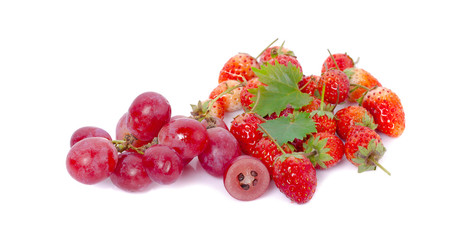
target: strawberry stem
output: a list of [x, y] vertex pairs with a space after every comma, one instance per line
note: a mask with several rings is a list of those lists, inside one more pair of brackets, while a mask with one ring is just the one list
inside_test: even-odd
[[385, 172], [390, 176], [391, 176], [391, 173], [386, 169], [376, 160], [372, 157], [368, 157], [370, 158], [368, 160], [374, 164]]
[[259, 102], [260, 98], [260, 89], [258, 88], [257, 96], [256, 97], [256, 102], [255, 100], [254, 105], [250, 111], [250, 113], [254, 112], [255, 109]]
[[271, 43], [262, 51], [260, 53], [256, 58], [257, 59], [258, 58], [270, 47], [279, 39], [277, 38]]
[[326, 50], [329, 52], [330, 56], [334, 63], [337, 69], [341, 71], [335, 59], [329, 49]]
[[265, 128], [260, 125], [262, 124], [258, 124], [258, 126], [269, 138], [277, 147], [282, 154], [286, 154], [286, 153], [283, 149], [277, 142], [268, 132]]

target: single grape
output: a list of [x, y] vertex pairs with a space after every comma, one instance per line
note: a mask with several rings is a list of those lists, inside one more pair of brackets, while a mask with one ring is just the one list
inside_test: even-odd
[[227, 130], [229, 130], [225, 122], [221, 119], [217, 117], [212, 116], [210, 117], [204, 118], [201, 122], [202, 125], [206, 128], [217, 127], [221, 127]]
[[184, 166], [183, 162], [174, 150], [166, 146], [158, 144], [152, 146], [145, 151], [143, 158], [143, 163], [146, 171], [151, 179], [156, 182], [163, 184], [170, 184], [176, 181], [181, 175], [183, 171]]
[[165, 97], [158, 93], [152, 92], [145, 92], [136, 97], [128, 110], [127, 123], [127, 127], [136, 138], [142, 141], [151, 141], [158, 133], [162, 127], [164, 125], [170, 121], [171, 113], [171, 108], [169, 103]]
[[75, 180], [85, 184], [95, 184], [107, 178], [114, 170], [118, 161], [118, 154], [115, 147], [108, 139], [101, 137], [90, 137], [82, 140], [73, 145], [68, 154], [66, 160], [66, 166], [69, 173]]
[[[119, 140], [125, 140], [125, 136], [128, 134], [131, 134], [129, 129], [127, 127], [127, 113], [125, 113], [119, 120], [116, 126], [116, 139]], [[151, 141], [142, 141], [138, 139], [137, 139], [131, 144], [135, 147], [140, 147], [149, 143]], [[128, 149], [128, 151], [133, 151], [132, 149]]]
[[105, 138], [109, 140], [112, 140], [111, 136], [104, 130], [100, 128], [91, 126], [86, 126], [88, 127], [83, 127], [76, 130], [72, 135], [70, 141], [70, 145], [71, 147], [76, 143], [85, 138], [92, 137], [101, 137]]
[[114, 171], [110, 177], [113, 184], [123, 190], [133, 192], [142, 191], [148, 187], [152, 182], [145, 169], [143, 165], [143, 155], [136, 153], [131, 152], [127, 152], [119, 155], [117, 165]]
[[218, 177], [222, 177], [225, 171], [225, 167], [237, 156], [241, 155], [240, 147], [238, 142], [232, 134], [227, 130], [218, 126], [213, 128], [207, 129], [209, 140], [208, 144], [206, 148], [198, 157], [200, 163], [203, 168], [211, 175]]
[[182, 159], [191, 159], [199, 155], [206, 147], [208, 143], [208, 136], [205, 128], [196, 120], [189, 118], [181, 118], [173, 121], [163, 127], [160, 131], [158, 135], [158, 143], [168, 146], [177, 152], [178, 156]]
[[246, 201], [254, 200], [261, 196], [267, 191], [270, 181], [270, 175], [264, 164], [256, 158], [245, 155], [241, 155], [233, 160], [232, 162], [225, 172], [223, 182], [224, 180], [224, 185], [228, 193], [233, 197], [239, 200]]

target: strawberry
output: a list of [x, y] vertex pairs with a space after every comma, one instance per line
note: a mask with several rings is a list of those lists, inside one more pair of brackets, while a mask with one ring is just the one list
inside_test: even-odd
[[[322, 74], [328, 70], [333, 68], [338, 69], [342, 71], [346, 70], [345, 69], [354, 67], [354, 62], [352, 58], [345, 53], [344, 54], [338, 53], [327, 57], [327, 58], [324, 62], [321, 70]], [[339, 66], [335, 65], [335, 60], [338, 65]]]
[[405, 114], [401, 102], [399, 98], [394, 92], [387, 88], [383, 87], [377, 87], [367, 92], [362, 101], [362, 106], [367, 109], [370, 114], [374, 117], [375, 122], [378, 126], [377, 125], [377, 130], [391, 137], [396, 137], [400, 136], [403, 132], [405, 128]]
[[317, 83], [320, 79], [320, 76], [312, 75], [308, 76], [304, 76], [300, 82], [298, 84], [300, 91], [308, 94], [312, 96], [314, 96], [316, 88], [317, 88]]
[[277, 57], [279, 55], [286, 55], [290, 56], [295, 57], [294, 53], [288, 49], [283, 47], [277, 46], [273, 46], [275, 47], [270, 47], [265, 50], [260, 56], [259, 58], [259, 62], [261, 65], [266, 62], [268, 62], [273, 58]]
[[255, 96], [249, 92], [248, 89], [252, 89], [257, 88], [260, 86], [264, 86], [266, 85], [259, 81], [259, 78], [255, 77], [247, 82], [247, 83], [243, 88], [240, 94], [240, 99], [242, 107], [245, 110], [251, 110], [250, 105], [254, 102], [250, 99]]
[[336, 127], [337, 125], [336, 131], [341, 138], [346, 141], [347, 136], [349, 131], [351, 127], [357, 124], [360, 125], [369, 127], [372, 129], [376, 129], [377, 125], [374, 122], [373, 116], [364, 108], [360, 106], [356, 105], [357, 106], [348, 106], [337, 111], [335, 115], [336, 121]]
[[[268, 137], [262, 137], [257, 143], [253, 149], [252, 148], [251, 156], [255, 157], [261, 160], [268, 170], [270, 174], [271, 173], [273, 172], [275, 158], [280, 155], [282, 154], [282, 153], [275, 143]], [[291, 149], [286, 145], [285, 144], [281, 147], [286, 153], [291, 153]]]
[[258, 130], [258, 124], [265, 122], [254, 113], [244, 113], [235, 117], [231, 123], [230, 131], [238, 141], [240, 145], [242, 151], [246, 154], [251, 155], [252, 150], [259, 140], [262, 138], [263, 134], [262, 132]]
[[313, 196], [316, 190], [317, 182], [316, 172], [310, 160], [301, 154], [283, 154], [277, 158], [274, 164], [274, 170], [272, 174], [275, 184], [280, 191], [286, 195], [292, 201], [301, 204], [308, 202]]
[[270, 120], [278, 118], [278, 117], [287, 116], [291, 114], [293, 114], [294, 110], [291, 105], [288, 105], [286, 109], [285, 109], [281, 112], [280, 113], [277, 117], [277, 114], [275, 113], [270, 114], [272, 115], [268, 115], [264, 117], [266, 120]]
[[[242, 87], [238, 87], [227, 93], [225, 94], [220, 97], [217, 101], [218, 102], [222, 102], [224, 107], [224, 111], [227, 112], [231, 112], [236, 111], [242, 109], [241, 103], [240, 96], [242, 89]], [[228, 80], [223, 82], [222, 82], [210, 93], [209, 98], [212, 99], [216, 98], [218, 96], [222, 93], [229, 89], [229, 88], [234, 87], [240, 84], [241, 83], [235, 80]]]
[[348, 160], [354, 165], [358, 167], [358, 171], [359, 173], [370, 170], [375, 170], [377, 166], [390, 175], [390, 174], [385, 168], [380, 165], [378, 161], [384, 154], [386, 150], [382, 142], [381, 138], [375, 131], [368, 127], [359, 125], [355, 125], [350, 129], [345, 146], [345, 155]]
[[312, 97], [312, 102], [308, 105], [304, 106], [301, 110], [312, 114], [312, 118], [314, 121], [317, 132], [328, 132], [334, 134], [336, 131], [336, 120], [333, 114], [333, 107], [325, 103], [322, 104], [320, 99]]
[[255, 58], [246, 53], [239, 53], [228, 60], [225, 64], [220, 72], [218, 81], [220, 83], [229, 80], [236, 80], [241, 82], [244, 80], [242, 79], [249, 80], [256, 76], [255, 75], [251, 68], [258, 68], [259, 66]]
[[296, 57], [291, 56], [287, 55], [279, 55], [275, 57], [270, 59], [267, 63], [273, 65], [277, 62], [282, 65], [288, 66], [289, 62], [290, 63], [294, 65], [302, 72], [302, 68]]
[[341, 160], [344, 154], [345, 149], [342, 140], [335, 135], [327, 132], [322, 132], [318, 133], [313, 133], [311, 137], [306, 142], [304, 146], [305, 152], [315, 168], [318, 169], [326, 169], [335, 165]]
[[[225, 110], [224, 106], [222, 101], [214, 101], [214, 103], [212, 99], [208, 99], [203, 102], [199, 101], [197, 105], [191, 104], [192, 109], [191, 116], [195, 119], [201, 122], [204, 118], [209, 117], [216, 117], [222, 119], [224, 118]], [[212, 103], [212, 105], [211, 106], [208, 104]]]
[[321, 95], [325, 85], [326, 91], [324, 101], [333, 104], [339, 104], [346, 100], [349, 92], [350, 84], [347, 75], [343, 72], [339, 70], [335, 69], [330, 69], [323, 73], [320, 79], [317, 84], [317, 89]]
[[350, 84], [350, 89], [348, 97], [349, 101], [356, 102], [365, 92], [365, 88], [370, 89], [377, 86], [382, 86], [378, 80], [365, 70], [360, 68], [349, 68], [344, 70], [344, 73], [348, 76]]

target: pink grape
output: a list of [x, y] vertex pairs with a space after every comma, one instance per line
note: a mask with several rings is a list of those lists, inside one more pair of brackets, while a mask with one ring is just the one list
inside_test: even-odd
[[176, 181], [181, 175], [183, 171], [184, 164], [180, 157], [176, 153], [176, 152], [167, 146], [162, 145], [154, 145], [147, 149], [144, 154], [143, 161], [144, 166], [150, 178], [154, 181], [163, 184], [170, 184]]
[[191, 159], [199, 155], [206, 147], [208, 143], [208, 136], [205, 128], [196, 120], [189, 118], [179, 118], [170, 123], [165, 125], [160, 131], [158, 135], [158, 139], [159, 143], [168, 146], [177, 152], [178, 156], [182, 159]]
[[75, 180], [85, 184], [95, 184], [107, 178], [114, 170], [118, 161], [118, 154], [115, 147], [108, 139], [101, 137], [90, 137], [82, 140], [73, 145], [68, 154], [66, 160], [66, 166], [69, 173]]
[[128, 110], [127, 123], [127, 127], [136, 138], [142, 141], [151, 141], [158, 133], [162, 127], [164, 125], [170, 121], [171, 113], [171, 108], [169, 103], [165, 97], [158, 93], [152, 92], [145, 92], [136, 97], [132, 104], [130, 106]]
[[208, 118], [210, 119], [204, 118], [201, 122], [201, 124], [206, 128], [208, 128], [208, 126], [217, 127], [221, 127], [227, 130], [229, 130], [225, 122], [221, 119], [217, 117], [212, 116], [212, 117]]
[[71, 147], [76, 143], [85, 138], [92, 137], [101, 137], [105, 138], [109, 140], [112, 140], [111, 136], [104, 130], [100, 128], [91, 126], [88, 126], [77, 129], [72, 135], [70, 141], [70, 145]]
[[230, 166], [226, 169], [223, 180], [225, 188], [230, 195], [236, 199], [244, 201], [248, 201], [256, 199], [263, 195], [267, 191], [270, 181], [270, 175], [266, 167], [259, 159], [245, 155], [241, 155], [233, 160]]
[[123, 190], [133, 192], [142, 191], [146, 189], [152, 182], [145, 169], [143, 163], [143, 155], [136, 153], [131, 152], [127, 152], [119, 155], [117, 165], [114, 171], [110, 177], [113, 184]]
[[209, 138], [209, 142], [206, 148], [198, 157], [200, 163], [203, 168], [211, 175], [218, 177], [222, 177], [224, 173], [226, 167], [233, 159], [241, 154], [240, 146], [238, 142], [232, 134], [227, 130], [218, 126], [213, 128], [207, 129], [208, 136]]
[[[130, 130], [127, 127], [127, 113], [125, 113], [119, 120], [116, 126], [116, 139], [119, 140], [124, 140], [125, 136], [128, 134], [130, 134]], [[140, 147], [149, 143], [151, 141], [147, 141], [145, 142], [138, 139], [137, 139], [131, 144], [135, 147]], [[128, 151], [134, 151], [130, 149], [129, 149]]]

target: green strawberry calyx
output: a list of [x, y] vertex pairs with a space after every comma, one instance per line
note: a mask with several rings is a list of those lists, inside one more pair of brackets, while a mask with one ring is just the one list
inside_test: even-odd
[[314, 167], [318, 164], [321, 167], [325, 169], [327, 168], [325, 162], [333, 160], [333, 157], [327, 153], [332, 149], [326, 147], [326, 145], [328, 140], [327, 138], [321, 139], [320, 140], [320, 136], [315, 137], [314, 139], [313, 134], [310, 139], [307, 141], [309, 142], [304, 145], [304, 152], [306, 157], [310, 160]]
[[381, 142], [377, 142], [376, 139], [372, 139], [368, 144], [366, 148], [359, 145], [358, 150], [355, 154], [355, 156], [352, 161], [358, 164], [358, 172], [361, 173], [366, 171], [375, 170], [377, 166], [389, 175], [392, 174], [387, 170], [379, 163], [379, 159], [383, 156], [386, 150], [385, 146]]

